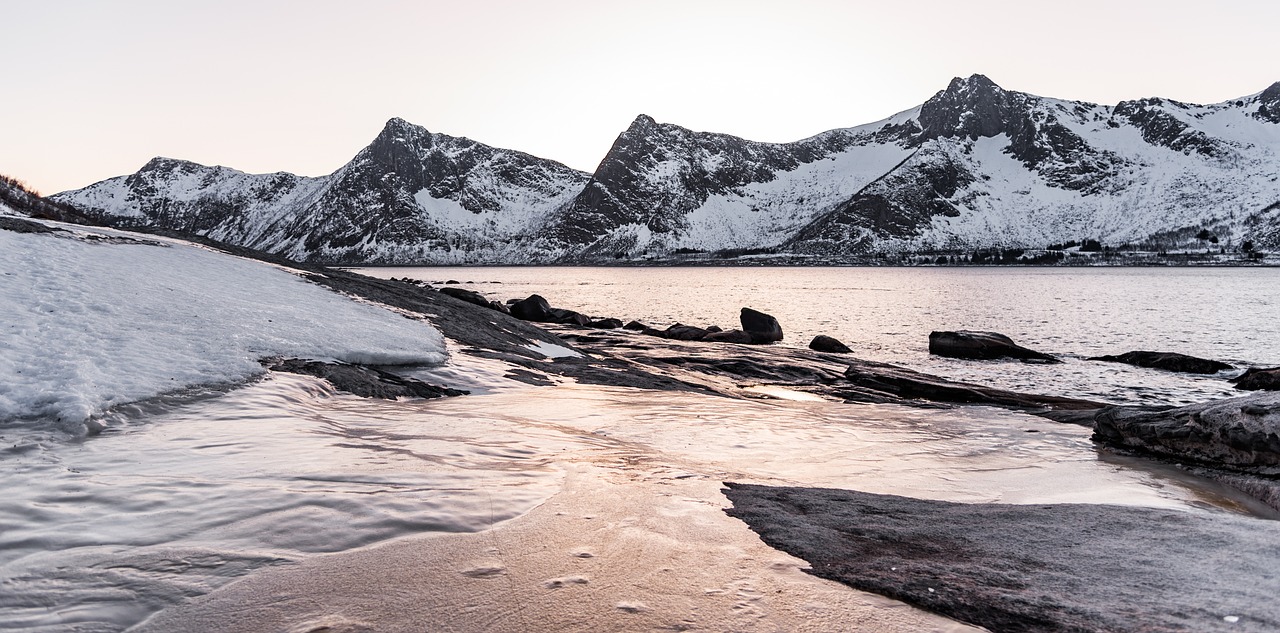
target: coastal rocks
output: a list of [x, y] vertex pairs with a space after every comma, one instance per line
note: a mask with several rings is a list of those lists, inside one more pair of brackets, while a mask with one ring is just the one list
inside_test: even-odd
[[783, 340], [783, 331], [777, 319], [770, 315], [743, 306], [740, 315], [742, 328], [751, 338], [753, 343], [759, 344], [779, 341]]
[[539, 295], [535, 294], [527, 298], [510, 304], [511, 315], [522, 320], [537, 322], [549, 322], [553, 321], [552, 309], [546, 299]]
[[664, 338], [675, 340], [690, 341], [697, 341], [704, 340], [708, 334], [707, 330], [693, 326], [688, 326], [677, 323], [669, 327], [664, 333]]
[[1123, 363], [1140, 367], [1187, 373], [1212, 374], [1221, 371], [1233, 369], [1232, 365], [1212, 360], [1203, 359], [1178, 353], [1166, 352], [1132, 351], [1118, 355], [1107, 355], [1089, 358], [1086, 360]]
[[392, 400], [403, 397], [432, 398], [466, 395], [467, 391], [435, 386], [414, 379], [402, 377], [392, 373], [366, 366], [295, 359], [283, 359], [265, 364], [272, 371], [309, 375], [326, 380], [337, 389], [362, 397]]
[[622, 328], [631, 331], [643, 331], [651, 328], [648, 326], [637, 320], [633, 320], [622, 326]]
[[614, 318], [604, 318], [606, 319], [593, 320], [588, 325], [593, 328], [600, 329], [619, 329], [624, 327], [623, 323], [620, 319]]
[[809, 343], [809, 348], [816, 351], [831, 353], [852, 353], [851, 349], [835, 338], [825, 335], [818, 335]]
[[734, 505], [725, 512], [745, 522], [766, 544], [809, 562], [814, 575], [912, 604], [992, 631], [1095, 632], [1180, 631], [1280, 631], [1280, 602], [1275, 601], [1276, 583], [1272, 555], [1280, 538], [1280, 523], [1224, 514], [1200, 514], [1164, 509], [1086, 504], [966, 504], [842, 490], [726, 483], [725, 495]]
[[1280, 367], [1264, 369], [1260, 368], [1251, 368], [1232, 380], [1237, 389], [1248, 390], [1270, 390], [1275, 391], [1280, 390]]
[[718, 342], [744, 344], [748, 344], [753, 343], [752, 336], [746, 332], [736, 329], [722, 331], [710, 332], [702, 339], [707, 342]]
[[488, 308], [492, 308], [490, 301], [480, 293], [470, 290], [454, 287], [443, 287], [438, 290], [441, 293], [478, 306]]
[[885, 402], [884, 394], [899, 399], [915, 399], [947, 403], [996, 406], [1024, 410], [1060, 421], [1090, 425], [1093, 413], [1108, 406], [1102, 403], [1070, 398], [1021, 393], [973, 384], [952, 381], [942, 378], [887, 364], [863, 362], [847, 367], [844, 376], [858, 391], [838, 391], [833, 394], [855, 401]]
[[1061, 362], [1055, 357], [1020, 346], [1007, 336], [995, 332], [973, 331], [934, 331], [929, 334], [929, 352], [935, 355], [956, 358], [986, 360], [1004, 358], [1051, 363]]
[[1130, 407], [1113, 407], [1099, 412], [1095, 418], [1094, 440], [1167, 458], [1212, 466], [1224, 466], [1256, 474], [1280, 477], [1280, 393], [1260, 393], [1236, 398], [1214, 401], [1159, 411]]

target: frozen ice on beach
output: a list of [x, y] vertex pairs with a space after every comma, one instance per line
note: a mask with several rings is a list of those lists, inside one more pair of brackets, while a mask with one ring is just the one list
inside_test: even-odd
[[26, 234], [0, 230], [0, 423], [51, 419], [67, 430], [82, 431], [85, 422], [118, 405], [204, 385], [241, 383], [263, 372], [258, 359], [274, 356], [294, 356], [373, 364], [440, 364], [447, 358], [443, 338], [431, 325], [367, 303], [359, 303], [311, 283], [288, 270], [175, 241], [155, 242], [122, 241], [119, 234], [99, 230], [95, 240], [82, 233]]

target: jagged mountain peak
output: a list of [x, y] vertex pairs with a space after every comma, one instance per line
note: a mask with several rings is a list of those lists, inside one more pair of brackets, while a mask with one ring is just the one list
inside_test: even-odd
[[186, 171], [193, 171], [199, 169], [207, 169], [207, 166], [191, 161], [160, 156], [156, 156], [149, 160], [138, 172], [159, 172]]
[[1259, 95], [1259, 107], [1255, 115], [1258, 119], [1275, 123], [1280, 124], [1280, 82], [1275, 82]]
[[1005, 90], [983, 75], [976, 74], [966, 78], [954, 78], [945, 90], [940, 91], [922, 105], [919, 118], [922, 129], [922, 140], [946, 137], [967, 137], [971, 139], [994, 136], [1007, 132], [1010, 122], [1018, 118], [1019, 108], [1025, 100], [1019, 98], [1021, 93], [1013, 93]]
[[985, 75], [975, 73], [966, 78], [958, 77], [954, 77], [944, 92], [959, 94], [975, 92], [1002, 92], [1005, 90]]

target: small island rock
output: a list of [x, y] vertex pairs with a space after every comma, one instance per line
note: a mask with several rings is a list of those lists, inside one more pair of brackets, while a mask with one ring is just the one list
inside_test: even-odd
[[1055, 357], [1020, 346], [1007, 336], [995, 332], [975, 331], [936, 331], [929, 334], [929, 352], [935, 355], [956, 358], [986, 360], [1004, 358], [1011, 358], [1026, 361], [1036, 361], [1052, 363], [1062, 362]]
[[832, 337], [825, 335], [818, 335], [809, 343], [809, 348], [816, 351], [832, 353], [850, 353], [853, 351], [840, 341]]
[[769, 343], [783, 340], [783, 331], [777, 319], [770, 315], [743, 306], [740, 315], [740, 319], [743, 331], [750, 335], [753, 343]]

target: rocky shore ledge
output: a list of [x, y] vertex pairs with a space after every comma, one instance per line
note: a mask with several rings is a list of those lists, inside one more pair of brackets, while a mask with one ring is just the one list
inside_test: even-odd
[[[1280, 604], [1272, 599], [1280, 589], [1280, 524], [1259, 518], [1086, 504], [1039, 506], [947, 503], [838, 490], [730, 485], [726, 494], [735, 506], [727, 512], [749, 524], [768, 544], [809, 561], [813, 573], [999, 631], [1280, 631]], [[752, 387], [775, 385], [849, 403], [890, 403], [914, 407], [995, 406], [1094, 428], [1099, 452], [1122, 452], [1176, 465], [1235, 487], [1280, 511], [1280, 396], [1266, 391], [1191, 407], [1136, 408], [1049, 395], [1021, 393], [954, 381], [901, 367], [853, 358], [830, 341], [815, 342], [823, 351], [769, 344], [782, 338], [782, 326], [744, 312], [741, 343], [713, 338], [717, 328], [676, 325], [661, 330], [616, 318], [596, 318], [534, 302], [545, 321], [523, 321], [509, 305], [457, 292], [443, 293], [420, 283], [374, 279], [349, 272], [280, 261], [331, 289], [427, 316], [465, 354], [505, 361], [510, 378], [537, 385], [565, 377], [591, 384], [699, 392], [734, 398], [764, 398]], [[765, 337], [753, 336], [749, 322], [764, 323]], [[223, 247], [234, 254], [273, 260], [258, 253]], [[1054, 362], [1017, 351], [1031, 362]]]

